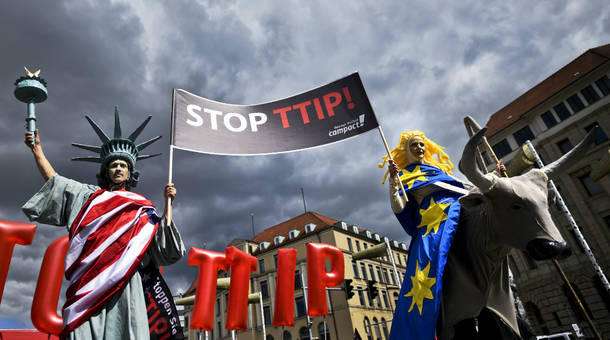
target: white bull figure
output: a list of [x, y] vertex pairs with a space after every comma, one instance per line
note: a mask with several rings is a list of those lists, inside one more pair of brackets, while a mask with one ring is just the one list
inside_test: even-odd
[[465, 147], [460, 164], [460, 169], [475, 187], [459, 200], [462, 206], [459, 225], [449, 253], [443, 279], [444, 287], [441, 306], [441, 312], [437, 325], [439, 340], [452, 339], [454, 335], [454, 328], [460, 321], [475, 318], [486, 308], [496, 315], [517, 334], [519, 335], [513, 297], [509, 284], [507, 255], [512, 248], [527, 251], [532, 258], [540, 260], [569, 255], [570, 249], [562, 237], [551, 217], [549, 210], [549, 195], [547, 187], [547, 181], [570, 167], [584, 154], [593, 141], [597, 129], [593, 129], [582, 142], [561, 158], [541, 169], [533, 169], [519, 176], [508, 178], [504, 178], [482, 173], [475, 164], [476, 147], [481, 140], [486, 129], [482, 129], [471, 138]]

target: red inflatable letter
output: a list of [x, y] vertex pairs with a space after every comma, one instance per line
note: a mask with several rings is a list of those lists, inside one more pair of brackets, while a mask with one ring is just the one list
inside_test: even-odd
[[31, 320], [34, 325], [40, 332], [58, 335], [62, 332], [63, 320], [56, 312], [63, 278], [65, 258], [69, 247], [69, 240], [68, 236], [64, 236], [51, 243], [47, 249], [43, 258], [36, 288], [33, 299], [31, 310]]
[[214, 300], [215, 300], [218, 271], [220, 269], [227, 270], [228, 268], [225, 257], [225, 254], [196, 248], [192, 247], [189, 252], [188, 259], [188, 265], [195, 265], [199, 266], [196, 295], [191, 320], [190, 329], [203, 329], [209, 331], [213, 330]]
[[278, 259], [276, 297], [273, 321], [273, 326], [277, 327], [282, 326], [294, 327], [294, 297], [295, 277], [296, 257], [297, 253], [296, 249], [278, 249]]
[[257, 262], [256, 258], [234, 247], [228, 247], [225, 249], [227, 262], [231, 268], [231, 277], [229, 291], [229, 297], [226, 324], [225, 328], [229, 330], [236, 330], [245, 331], [247, 327], [247, 309], [249, 289], [249, 283], [250, 273], [256, 270], [257, 266]]
[[[313, 243], [307, 244], [307, 263], [308, 283], [309, 293], [307, 298], [308, 302], [308, 316], [322, 316], [328, 314], [328, 310], [326, 300], [326, 287], [334, 287], [339, 285], [343, 282], [344, 274], [344, 260], [342, 251], [336, 247], [327, 244]], [[331, 263], [331, 271], [327, 273], [325, 269], [325, 260], [327, 257]]]
[[4, 220], [0, 220], [0, 304], [2, 299], [3, 291], [11, 259], [14, 246], [16, 243], [22, 245], [28, 245], [32, 242], [36, 228], [33, 224], [14, 222]]

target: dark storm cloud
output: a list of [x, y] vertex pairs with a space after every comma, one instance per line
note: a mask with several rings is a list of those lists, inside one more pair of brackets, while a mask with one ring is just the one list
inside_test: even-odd
[[[0, 35], [3, 46], [0, 91], [0, 102], [3, 108], [0, 135], [0, 175], [4, 180], [4, 194], [0, 198], [0, 219], [26, 222], [19, 208], [43, 184], [30, 153], [22, 143], [25, 106], [13, 97], [13, 80], [23, 74], [22, 67], [40, 68], [49, 85], [49, 99], [36, 108], [46, 154], [58, 172], [80, 181], [94, 183], [98, 165], [70, 162], [71, 157], [91, 154], [68, 145], [72, 142], [100, 144], [82, 115], [89, 114], [110, 134], [114, 104], [119, 106], [124, 133], [129, 133], [149, 114], [154, 117], [138, 142], [163, 134], [164, 138], [146, 149], [146, 153], [164, 152], [164, 156], [137, 163], [142, 175], [137, 190], [162, 208], [162, 187], [168, 177], [169, 126], [172, 88], [181, 88], [214, 100], [237, 104], [254, 104], [294, 95], [359, 70], [379, 121], [392, 148], [402, 130], [419, 129], [444, 146], [456, 165], [466, 138], [461, 121], [464, 114], [471, 114], [483, 125], [491, 114], [589, 48], [604, 44], [610, 30], [609, 10], [603, 1], [575, 2], [463, 2], [456, 4], [428, 0], [425, 4], [334, 2], [263, 2], [241, 3], [109, 1], [69, 1], [43, 6], [33, 0], [0, 4]], [[304, 212], [300, 188], [304, 189], [307, 209], [369, 229], [397, 240], [409, 241], [390, 210], [386, 185], [380, 184], [384, 171], [376, 167], [385, 151], [376, 130], [348, 141], [299, 153], [253, 157], [224, 157], [174, 151], [173, 178], [178, 190], [174, 213], [186, 246], [222, 251], [232, 239], [252, 237], [252, 213], [256, 233]], [[48, 244], [65, 233], [65, 229], [39, 225], [32, 246], [16, 246], [0, 311], [0, 318], [11, 318], [29, 325], [29, 309], [42, 256]], [[183, 292], [197, 275], [185, 258], [163, 270], [174, 293]]]

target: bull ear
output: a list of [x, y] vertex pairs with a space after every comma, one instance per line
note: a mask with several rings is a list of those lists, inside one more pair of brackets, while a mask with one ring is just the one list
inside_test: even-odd
[[460, 205], [464, 208], [467, 209], [471, 209], [476, 208], [483, 204], [487, 199], [484, 194], [476, 192], [471, 192], [466, 195], [459, 198]]

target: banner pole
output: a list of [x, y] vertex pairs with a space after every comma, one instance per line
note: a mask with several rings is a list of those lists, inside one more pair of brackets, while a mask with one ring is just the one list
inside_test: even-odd
[[[172, 111], [170, 117], [170, 122], [171, 126], [169, 132], [170, 137], [169, 146], [169, 164], [167, 174], [167, 184], [171, 184], [173, 179], [174, 159], [174, 145], [173, 147], [174, 139], [174, 115], [175, 107], [174, 97], [176, 97], [176, 89], [172, 89]], [[165, 202], [165, 216], [167, 220], [167, 225], [172, 225], [172, 200], [169, 196]]]
[[[385, 147], [387, 153], [390, 160], [393, 160], [390, 149], [387, 142], [381, 127], [381, 125], [378, 125], [378, 131], [380, 132], [381, 138]], [[399, 184], [401, 189], [402, 189], [403, 195], [405, 199], [405, 203], [408, 202], [408, 198], [404, 189], [404, 187], [401, 180], [400, 181], [400, 176], [396, 176], [398, 177]]]
[[[168, 184], [172, 184], [173, 170], [173, 148], [171, 144], [170, 146], [169, 153], [169, 157]], [[171, 197], [167, 197], [166, 200], [166, 211], [165, 211], [167, 223], [169, 225], [171, 225], [172, 221], [172, 206]]]

